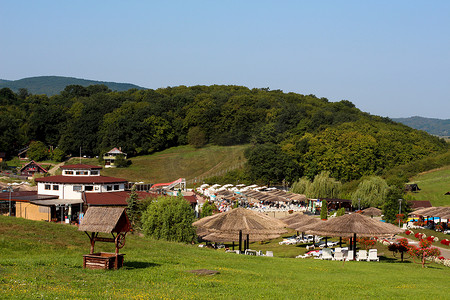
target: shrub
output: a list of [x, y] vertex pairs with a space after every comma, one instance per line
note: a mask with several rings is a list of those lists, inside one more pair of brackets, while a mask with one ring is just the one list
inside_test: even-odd
[[189, 203], [182, 197], [167, 197], [161, 196], [151, 203], [143, 214], [141, 219], [143, 231], [146, 236], [150, 236], [156, 239], [164, 239], [169, 241], [186, 242], [193, 242], [196, 238], [196, 233], [195, 229], [192, 225], [194, 218], [194, 212]]

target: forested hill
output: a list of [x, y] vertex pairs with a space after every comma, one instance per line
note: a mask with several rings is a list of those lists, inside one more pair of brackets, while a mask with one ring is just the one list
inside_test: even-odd
[[7, 87], [17, 93], [21, 88], [26, 89], [32, 94], [45, 94], [49, 96], [56, 95], [63, 91], [66, 86], [71, 85], [80, 85], [86, 87], [90, 85], [97, 85], [101, 84], [105, 85], [110, 89], [114, 91], [125, 91], [131, 89], [145, 89], [136, 85], [127, 83], [105, 82], [99, 81], [80, 79], [71, 77], [53, 76], [40, 76], [36, 77], [24, 78], [23, 79], [11, 81], [9, 80], [0, 80], [0, 88]]
[[132, 90], [121, 92], [112, 92], [102, 85], [85, 87], [74, 85], [65, 88], [60, 94], [49, 97], [44, 95], [18, 95], [6, 88], [0, 90], [0, 152], [7, 152], [10, 156], [32, 141], [57, 149], [59, 153], [78, 154], [81, 146], [84, 154], [97, 155], [114, 147], [120, 147], [130, 155], [141, 155], [188, 143], [200, 147], [206, 143], [221, 145], [252, 144], [245, 153], [248, 163], [245, 169], [247, 179], [262, 182], [292, 181], [303, 176], [313, 177], [323, 170], [329, 171], [334, 178], [345, 181], [353, 180], [365, 175], [381, 174], [387, 169], [416, 160], [431, 154], [448, 151], [448, 144], [443, 140], [391, 120], [362, 112], [349, 101], [330, 102], [325, 98], [266, 89], [251, 89], [240, 86], [182, 86], [151, 90]]
[[406, 118], [395, 118], [391, 120], [393, 120], [419, 130], [423, 130], [431, 134], [439, 136], [450, 136], [450, 119], [446, 119], [426, 118], [418, 116]]

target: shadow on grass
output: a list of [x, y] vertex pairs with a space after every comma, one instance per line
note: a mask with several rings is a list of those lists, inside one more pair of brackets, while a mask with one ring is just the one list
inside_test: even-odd
[[380, 262], [391, 263], [401, 263], [408, 264], [413, 263], [405, 258], [402, 262], [401, 259], [389, 257], [380, 256]]
[[135, 261], [125, 261], [124, 263], [124, 267], [125, 267], [128, 269], [143, 269], [147, 268], [156, 267], [160, 266], [160, 264], [147, 262]]

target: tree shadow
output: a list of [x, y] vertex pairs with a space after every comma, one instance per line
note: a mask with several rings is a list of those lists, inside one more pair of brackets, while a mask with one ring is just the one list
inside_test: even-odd
[[124, 267], [125, 267], [128, 269], [143, 269], [147, 268], [156, 267], [160, 266], [160, 264], [148, 262], [136, 261], [125, 261], [124, 263]]

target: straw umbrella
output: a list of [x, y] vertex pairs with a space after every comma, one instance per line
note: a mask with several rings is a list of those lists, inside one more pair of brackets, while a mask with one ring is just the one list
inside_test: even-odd
[[284, 228], [286, 225], [282, 221], [266, 215], [250, 210], [242, 208], [237, 208], [226, 212], [206, 217], [194, 222], [193, 225], [197, 227], [197, 234], [204, 239], [210, 241], [215, 241], [219, 242], [230, 241], [234, 242], [239, 240], [239, 251], [241, 249], [242, 234], [247, 235], [247, 247], [250, 240], [251, 241], [258, 241], [276, 238], [288, 231]]
[[377, 216], [381, 216], [382, 212], [380, 209], [374, 207], [370, 207], [368, 208], [363, 210], [362, 213], [363, 215], [372, 216], [370, 217]]
[[376, 237], [394, 235], [404, 231], [391, 224], [381, 222], [360, 214], [354, 213], [331, 219], [313, 226], [309, 226], [306, 231], [312, 234], [326, 236], [353, 237], [353, 249], [356, 250], [356, 236], [369, 237]]

